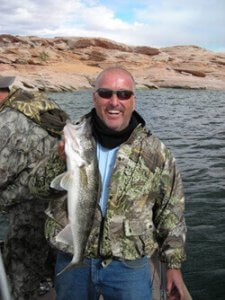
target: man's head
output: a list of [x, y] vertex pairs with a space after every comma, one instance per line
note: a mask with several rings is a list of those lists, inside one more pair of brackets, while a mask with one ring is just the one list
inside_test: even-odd
[[10, 87], [13, 83], [15, 79], [15, 77], [13, 76], [2, 77], [1, 75], [0, 80], [0, 102], [3, 102], [4, 100], [8, 95], [10, 91]]
[[116, 67], [112, 67], [104, 70], [98, 75], [95, 86], [96, 90], [93, 94], [93, 101], [98, 117], [104, 122], [107, 127], [116, 131], [120, 131], [124, 129], [128, 126], [133, 112], [135, 108], [136, 101], [135, 92], [135, 83], [133, 78], [131, 74], [126, 70], [122, 68]]

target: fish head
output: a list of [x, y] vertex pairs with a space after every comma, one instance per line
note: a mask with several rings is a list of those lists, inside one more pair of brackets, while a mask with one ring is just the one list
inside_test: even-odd
[[70, 122], [67, 122], [67, 123], [63, 130], [64, 134], [65, 144], [65, 153], [67, 158], [75, 160], [76, 162], [79, 166], [80, 167], [87, 164], [84, 153], [84, 148], [82, 145], [82, 138], [84, 138], [85, 131], [85, 127], [83, 123], [78, 122], [74, 124]]

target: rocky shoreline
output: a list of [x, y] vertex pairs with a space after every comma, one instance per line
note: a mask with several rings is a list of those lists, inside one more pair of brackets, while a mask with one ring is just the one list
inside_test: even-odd
[[16, 75], [16, 86], [28, 89], [44, 91], [69, 91], [92, 88], [95, 77], [100, 71], [106, 67], [118, 65], [126, 68], [133, 73], [138, 88], [171, 88], [202, 89], [225, 90], [225, 53], [217, 53], [195, 46], [177, 46], [164, 48], [142, 47], [138, 47], [130, 46], [110, 40], [99, 38], [65, 37], [43, 38], [31, 36], [0, 35], [0, 75], [6, 76], [11, 75]]

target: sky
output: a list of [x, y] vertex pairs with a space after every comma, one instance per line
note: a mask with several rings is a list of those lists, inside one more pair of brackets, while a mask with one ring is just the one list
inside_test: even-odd
[[84, 37], [100, 37], [135, 46], [166, 47], [178, 45], [195, 45], [210, 50], [220, 52], [225, 52], [225, 0], [109, 0], [15, 0], [0, 0], [0, 34], [8, 34], [25, 36], [29, 35], [43, 37], [75, 36]]

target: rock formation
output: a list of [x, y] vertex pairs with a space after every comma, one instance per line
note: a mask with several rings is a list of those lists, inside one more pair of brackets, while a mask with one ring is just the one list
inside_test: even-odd
[[131, 71], [139, 88], [152, 88], [165, 87], [199, 89], [216, 89], [225, 90], [225, 53], [217, 53], [195, 46], [178, 46], [163, 48], [155, 48], [143, 46], [129, 46], [124, 44], [101, 38], [64, 37], [44, 38], [29, 36], [0, 35], [0, 75], [17, 75], [16, 85], [29, 89], [36, 89], [46, 91], [64, 91], [91, 88], [96, 76], [103, 68], [116, 65], [124, 67]]

